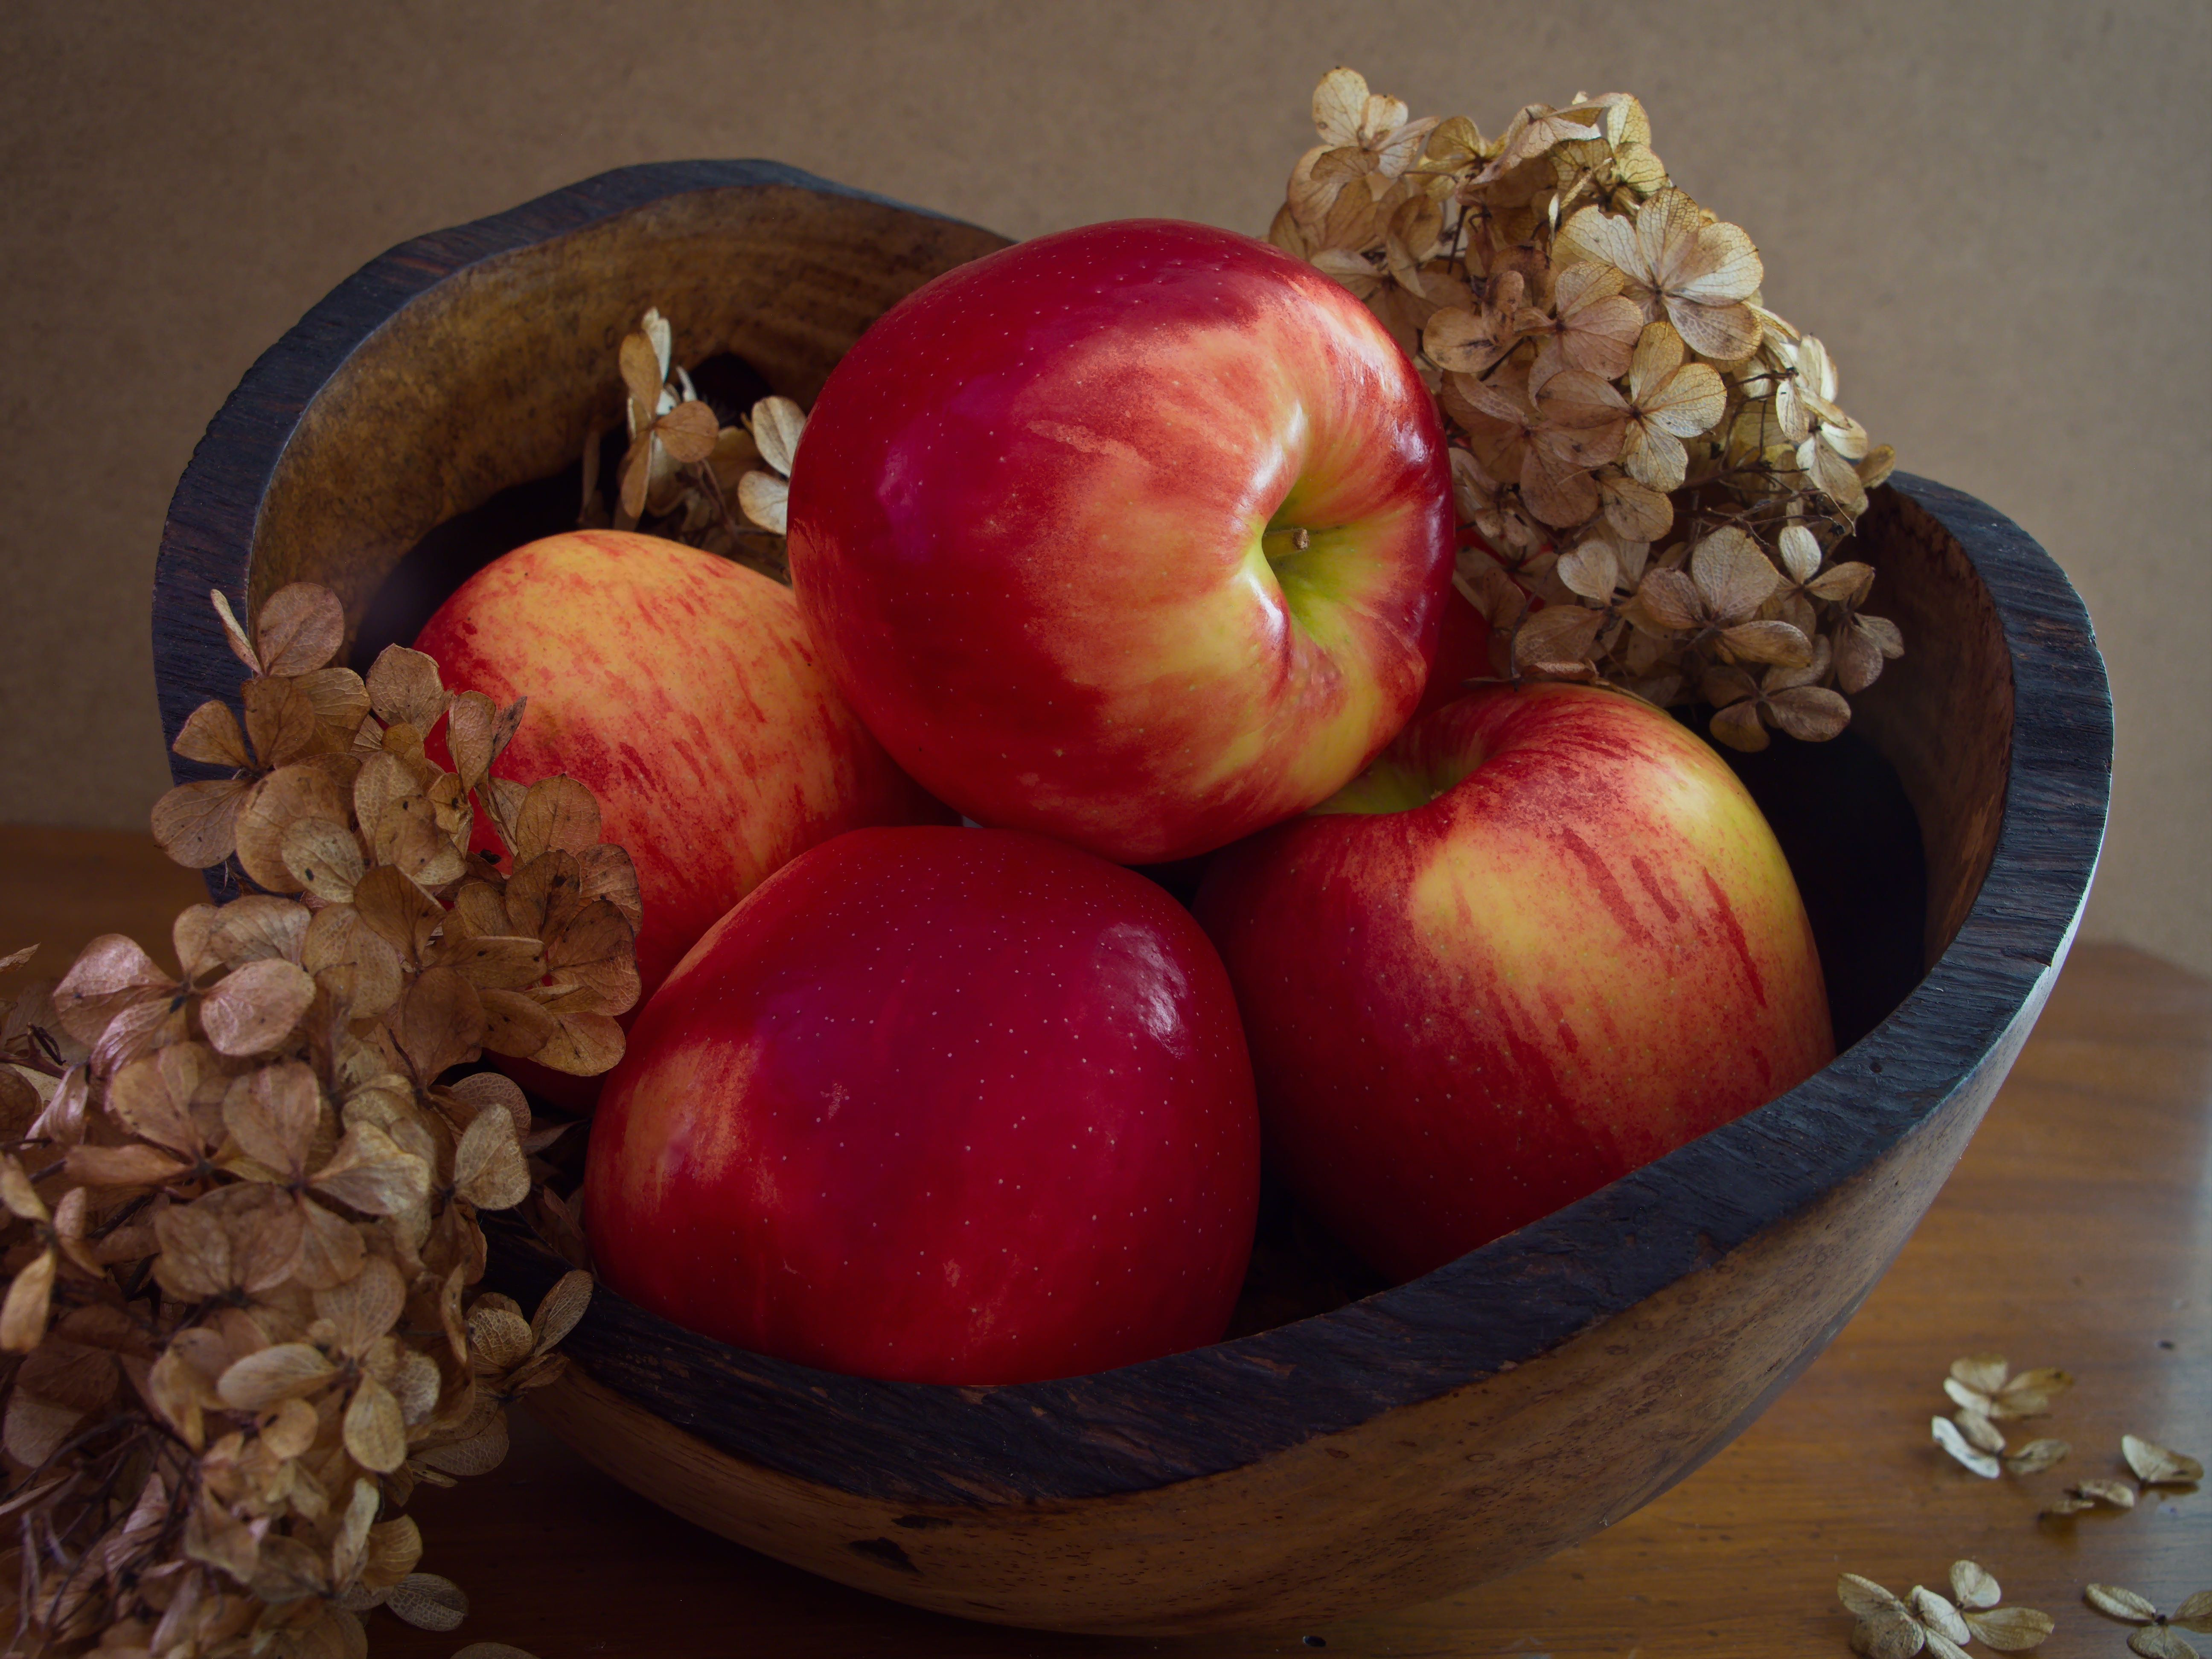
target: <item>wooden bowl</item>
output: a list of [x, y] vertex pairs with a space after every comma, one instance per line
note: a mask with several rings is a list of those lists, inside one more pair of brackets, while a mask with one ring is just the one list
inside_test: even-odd
[[[989, 1389], [854, 1380], [738, 1351], [688, 1334], [602, 1290], [572, 1337], [568, 1380], [531, 1397], [544, 1420], [588, 1459], [672, 1510], [762, 1552], [898, 1601], [981, 1620], [1068, 1630], [1170, 1634], [1311, 1621], [1437, 1596], [1543, 1557], [1632, 1511], [1727, 1443], [1827, 1343], [1878, 1279], [1953, 1166], [2039, 1012], [2077, 923], [2100, 846], [2109, 785], [2110, 702], [2086, 614], [2053, 562], [2012, 524], [1955, 490], [1902, 476], [1881, 492], [1860, 532], [1909, 650], [1862, 699], [1851, 733], [1820, 750], [1781, 745], [1747, 771], [1796, 863], [1822, 943], [1844, 1053], [1803, 1086], [1601, 1191], [1415, 1282], [1356, 1297], [1310, 1288], [1273, 1307], [1304, 1318], [1095, 1376]], [[237, 682], [205, 599], [210, 586], [252, 603], [300, 577], [334, 586], [357, 626], [356, 661], [411, 626], [480, 559], [574, 515], [574, 463], [588, 434], [618, 419], [616, 343], [647, 303], [675, 319], [680, 358], [809, 401], [838, 355], [891, 301], [943, 269], [1003, 245], [990, 234], [762, 163], [702, 163], [626, 169], [392, 251], [336, 290], [257, 363], [215, 420], [178, 489], [162, 540], [154, 619], [164, 726]], [[491, 1281], [530, 1304], [563, 1265], [526, 1239], [498, 1237]], [[1294, 1251], [1301, 1221], [1275, 1211], [1270, 1250]]]

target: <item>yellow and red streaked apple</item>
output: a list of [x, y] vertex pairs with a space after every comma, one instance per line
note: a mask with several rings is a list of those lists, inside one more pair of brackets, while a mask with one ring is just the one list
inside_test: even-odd
[[1137, 220], [1093, 225], [1020, 244], [937, 277], [872, 324], [833, 371], [810, 414], [792, 473], [788, 508], [793, 584], [837, 684], [896, 760], [933, 792], [979, 822], [1052, 835], [1124, 864], [1162, 862], [1204, 852], [1322, 799], [1358, 771], [1406, 721], [1425, 684], [1449, 576], [1453, 531], [1448, 465], [1437, 410], [1410, 363], [1364, 306], [1329, 278], [1261, 241], [1197, 224]]
[[1609, 690], [1555, 685], [1479, 690], [1411, 725], [1365, 773], [1320, 807], [1215, 856], [1198, 895], [1196, 911], [1229, 967], [1252, 1048], [1270, 1155], [1288, 1184], [1353, 1249], [1395, 1280], [1413, 1278], [1571, 1201], [1796, 1085], [1833, 1058], [1832, 1029], [1814, 942], [1794, 879], [1770, 828], [1734, 775], [1706, 744], [1660, 710]]
[[938, 1382], [995, 1384], [1086, 1373], [1216, 1340], [1231, 1315], [1251, 1248], [1258, 1200], [1259, 1130], [1249, 1061], [1231, 988], [1212, 948], [1189, 915], [1146, 878], [1042, 836], [993, 830], [910, 828], [857, 830], [802, 854], [763, 884], [700, 941], [642, 1011], [592, 1120], [584, 1209], [599, 1271], [614, 1289], [687, 1328], [750, 1349], [852, 1375]]
[[424, 626], [415, 646], [435, 659], [448, 686], [481, 690], [503, 704], [526, 695], [526, 716], [492, 772], [526, 782], [563, 772], [587, 784], [599, 802], [603, 838], [624, 847], [635, 866], [643, 911], [635, 957], [647, 997], [690, 946], [739, 898], [790, 857], [833, 836], [864, 825], [950, 821], [951, 815], [893, 763], [839, 695], [820, 664], [788, 589], [726, 560], [658, 538], [607, 531], [580, 531], [533, 542], [496, 558], [453, 593]]

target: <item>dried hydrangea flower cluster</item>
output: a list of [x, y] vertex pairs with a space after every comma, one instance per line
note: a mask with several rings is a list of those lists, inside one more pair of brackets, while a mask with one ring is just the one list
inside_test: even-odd
[[1833, 737], [1849, 721], [1848, 701], [1903, 651], [1898, 629], [1864, 610], [1875, 574], [1867, 563], [1835, 556], [1893, 459], [1836, 404], [1836, 368], [1823, 347], [1764, 307], [1760, 258], [1747, 234], [1705, 210], [1668, 179], [1639, 102], [1622, 93], [1522, 108], [1494, 139], [1466, 118], [1413, 119], [1402, 101], [1371, 94], [1357, 71], [1338, 68], [1321, 81], [1312, 109], [1322, 142], [1299, 159], [1268, 236], [1361, 296], [1413, 356], [1446, 420], [1462, 530], [1461, 584], [1492, 623], [1501, 677], [1603, 682], [1662, 705], [1711, 703], [1713, 737], [1741, 750], [1765, 748], [1770, 726], [1809, 740]]
[[672, 327], [656, 308], [648, 310], [620, 344], [618, 366], [624, 390], [628, 442], [611, 501], [603, 497], [599, 479], [600, 439], [593, 434], [584, 449], [580, 528], [639, 529], [723, 556], [787, 585], [785, 503], [790, 468], [805, 416], [796, 402], [779, 395], [760, 399], [738, 423], [723, 427], [683, 367], [674, 365]]
[[[2045, 1367], [2013, 1374], [2002, 1355], [1985, 1353], [1962, 1357], [1953, 1363], [1942, 1385], [1956, 1408], [1950, 1418], [1932, 1418], [1931, 1431], [1936, 1443], [1963, 1468], [1985, 1479], [1996, 1480], [2004, 1473], [2021, 1477], [2044, 1473], [2069, 1457], [2073, 1448], [2063, 1438], [2039, 1437], [2011, 1449], [2002, 1425], [2043, 1416], [2073, 1387], [2074, 1378], [2062, 1369]], [[2202, 1480], [2203, 1469], [2198, 1460], [2132, 1434], [2122, 1436], [2120, 1453], [2137, 1484], [2099, 1476], [2081, 1479], [2039, 1513], [2042, 1519], [2061, 1518], [2094, 1509], [2129, 1510], [2136, 1506], [2139, 1492], [2160, 1485], [2191, 1486]]]
[[2177, 1627], [2212, 1634], [2212, 1589], [2191, 1594], [2171, 1614], [2160, 1613], [2154, 1603], [2130, 1589], [2094, 1583], [2086, 1588], [2083, 1599], [2091, 1607], [2107, 1617], [2136, 1626], [2128, 1637], [2127, 1647], [2143, 1659], [2200, 1659], [2197, 1648], [2177, 1633]]
[[1916, 1584], [1904, 1599], [1857, 1574], [1839, 1576], [1838, 1597], [1857, 1618], [1850, 1639], [1852, 1650], [1870, 1659], [1911, 1659], [1924, 1651], [1942, 1659], [1965, 1659], [1964, 1645], [1976, 1639], [1999, 1651], [2026, 1651], [2039, 1646], [2056, 1628], [2050, 1616], [2034, 1609], [2001, 1607], [2002, 1591], [1996, 1579], [1975, 1561], [1954, 1561], [1948, 1575], [1953, 1595], [1948, 1598]]
[[[513, 1208], [533, 1195], [533, 1158], [568, 1126], [536, 1126], [520, 1090], [495, 1073], [441, 1080], [489, 1048], [588, 1073], [619, 1056], [618, 1014], [635, 999], [635, 883], [625, 854], [599, 843], [597, 804], [566, 778], [521, 788], [487, 775], [523, 711], [444, 690], [428, 659], [395, 648], [363, 679], [326, 665], [343, 630], [336, 599], [302, 586], [271, 596], [252, 641], [218, 599], [233, 648], [249, 668], [243, 727], [220, 702], [195, 711], [177, 748], [236, 775], [172, 792], [155, 815], [163, 844], [187, 862], [234, 861], [247, 895], [185, 910], [173, 928], [179, 978], [119, 934], [94, 941], [59, 981], [24, 989], [0, 1022], [0, 1242], [10, 1281], [0, 1314], [0, 1442], [15, 1540], [18, 1652], [61, 1654], [347, 1656], [366, 1650], [359, 1613], [381, 1602], [427, 1620], [453, 1618], [459, 1591], [416, 1568], [422, 1545], [412, 1521], [392, 1512], [416, 1486], [491, 1468], [506, 1453], [505, 1401], [558, 1375], [556, 1345], [582, 1315], [592, 1279], [569, 1273], [530, 1316], [505, 1297], [468, 1295], [486, 1260], [479, 1211]], [[510, 863], [468, 853], [479, 811], [510, 849]], [[448, 773], [424, 752], [435, 727], [457, 762]]]

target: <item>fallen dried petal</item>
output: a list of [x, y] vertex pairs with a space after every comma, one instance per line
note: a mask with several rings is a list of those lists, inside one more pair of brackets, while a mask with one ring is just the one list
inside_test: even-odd
[[1995, 1607], [2002, 1599], [2001, 1588], [1994, 1577], [1977, 1563], [1966, 1559], [1953, 1563], [1949, 1575], [1954, 1604], [1970, 1612]]
[[1941, 1595], [1916, 1584], [1908, 1594], [1908, 1605], [1912, 1612], [1928, 1628], [1931, 1635], [1939, 1634], [1955, 1643], [1963, 1643], [1971, 1639], [1971, 1632], [1959, 1609]]
[[1930, 1422], [1933, 1436], [1938, 1444], [1954, 1459], [1971, 1472], [1987, 1479], [1997, 1479], [2002, 1471], [1997, 1459], [1971, 1446], [1956, 1425], [1949, 1419], [1936, 1418]]
[[2002, 1651], [2025, 1651], [2037, 1647], [2051, 1634], [2055, 1624], [2050, 1616], [2037, 1610], [2018, 1607], [2002, 1607], [1967, 1613], [1966, 1621], [1976, 1637], [1989, 1647]]
[[2024, 1476], [2043, 1472], [2057, 1465], [2070, 1453], [2070, 1444], [2061, 1439], [2045, 1437], [2034, 1440], [2023, 1446], [2015, 1453], [2004, 1458], [2005, 1466], [2013, 1474]]
[[2146, 1659], [2199, 1659], [2198, 1650], [2166, 1626], [2154, 1625], [2141, 1627], [2131, 1632], [2128, 1639], [2129, 1650]]
[[2093, 1583], [2085, 1587], [2084, 1599], [2087, 1605], [2109, 1617], [2136, 1623], [2150, 1622], [2158, 1617], [2154, 1604], [2135, 1591], [2121, 1587]]
[[2201, 1461], [2130, 1434], [2122, 1436], [2122, 1449], [2126, 1462], [2144, 1486], [2160, 1485], [2187, 1485], [2201, 1480], [2204, 1473]]
[[1982, 1411], [1962, 1406], [1952, 1418], [1970, 1443], [1984, 1452], [2001, 1453], [2006, 1449], [2004, 1435]]

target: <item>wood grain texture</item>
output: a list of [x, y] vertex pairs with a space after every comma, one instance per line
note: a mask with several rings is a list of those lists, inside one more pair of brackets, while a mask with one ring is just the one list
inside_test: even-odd
[[[1869, 698], [1866, 729], [1916, 808], [1926, 849], [1929, 974], [1861, 1041], [1801, 1088], [1610, 1187], [1418, 1281], [1288, 1325], [1098, 1376], [994, 1389], [935, 1389], [832, 1376], [703, 1342], [603, 1293], [568, 1345], [590, 1378], [548, 1401], [549, 1419], [629, 1481], [714, 1526], [866, 1589], [987, 1618], [1093, 1629], [1189, 1631], [1401, 1603], [1510, 1570], [1615, 1522], [1723, 1447], [1828, 1342], [1891, 1259], [1956, 1160], [2032, 1024], [2075, 927], [2101, 836], [2111, 758], [2110, 706], [2086, 615], [2050, 559], [2002, 516], [1940, 485], [1899, 477], [1866, 529], [1884, 603], [1915, 646]], [[354, 616], [410, 544], [449, 516], [557, 468], [614, 405], [613, 344], [644, 302], [678, 307], [687, 351], [737, 350], [775, 386], [805, 397], [868, 317], [935, 270], [1000, 239], [757, 164], [705, 163], [609, 175], [495, 219], [408, 244], [345, 284], [262, 360], [220, 415], [177, 493], [156, 596], [156, 665], [167, 726], [237, 679], [204, 602], [210, 584], [244, 599], [304, 574], [337, 586]], [[498, 1249], [495, 1282], [529, 1301], [557, 1265], [514, 1240]]]

